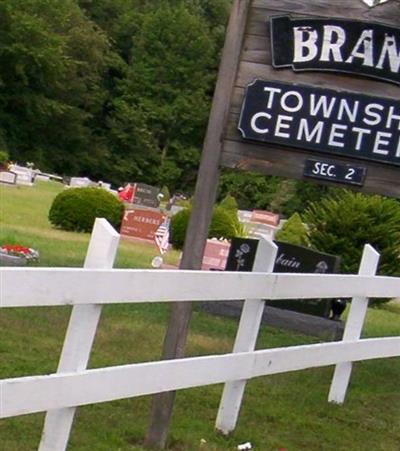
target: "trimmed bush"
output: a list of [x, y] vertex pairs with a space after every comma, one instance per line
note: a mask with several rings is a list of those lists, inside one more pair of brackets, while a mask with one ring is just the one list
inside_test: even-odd
[[3, 150], [0, 150], [0, 167], [4, 166], [8, 163], [9, 159], [9, 155], [7, 151]]
[[278, 231], [276, 235], [276, 240], [289, 243], [296, 245], [308, 247], [310, 245], [310, 241], [308, 237], [308, 233], [306, 228], [302, 221], [301, 217], [298, 213], [294, 213], [288, 220], [284, 225], [281, 230]]
[[[234, 237], [243, 236], [243, 229], [237, 217], [236, 211], [229, 210], [220, 205], [215, 207], [214, 208], [213, 215], [208, 236], [210, 238], [220, 238], [231, 239]], [[191, 209], [187, 208], [174, 215], [171, 220], [171, 242], [175, 248], [182, 249], [191, 212]]]
[[170, 237], [170, 241], [174, 248], [178, 249], [182, 249], [184, 243], [186, 231], [191, 213], [191, 209], [185, 208], [177, 213], [171, 218], [170, 231], [171, 232]]
[[357, 273], [364, 245], [368, 243], [376, 249], [381, 255], [379, 272], [384, 275], [400, 275], [400, 204], [394, 200], [378, 196], [369, 196], [348, 191], [342, 191], [337, 195], [326, 198], [317, 203], [312, 203], [302, 217], [310, 229], [309, 235], [312, 246], [321, 251], [342, 256], [341, 269], [346, 273]]
[[164, 185], [166, 186], [163, 186], [160, 192], [163, 195], [162, 202], [166, 203], [169, 202], [169, 201], [171, 197], [170, 192], [168, 186]]
[[69, 188], [56, 196], [50, 209], [49, 214], [49, 221], [55, 226], [67, 231], [90, 232], [96, 218], [104, 218], [108, 221], [119, 231], [124, 211], [124, 205], [117, 197], [103, 189], [99, 188]]
[[232, 196], [228, 194], [220, 203], [219, 205], [227, 210], [234, 212], [237, 214], [238, 210], [238, 204], [235, 198]]

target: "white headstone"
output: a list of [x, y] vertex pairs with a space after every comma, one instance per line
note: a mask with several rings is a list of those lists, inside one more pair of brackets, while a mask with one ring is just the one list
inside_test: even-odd
[[7, 171], [0, 171], [0, 183], [11, 184], [16, 184], [17, 175], [13, 172]]
[[72, 177], [70, 181], [70, 187], [87, 187], [92, 185], [92, 183], [90, 179], [86, 177], [82, 178], [78, 177]]
[[43, 181], [47, 181], [46, 182], [50, 180], [50, 177], [46, 175], [38, 174], [37, 174], [35, 178], [35, 180]]
[[29, 168], [21, 166], [15, 164], [10, 166], [10, 170], [16, 174], [17, 178], [16, 183], [19, 184], [23, 185], [32, 186], [33, 184], [34, 178], [34, 174], [31, 168]]

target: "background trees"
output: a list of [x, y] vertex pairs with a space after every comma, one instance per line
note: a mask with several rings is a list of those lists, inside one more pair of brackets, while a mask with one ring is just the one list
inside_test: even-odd
[[128, 0], [0, 0], [0, 147], [8, 150], [12, 160], [22, 163], [33, 161], [39, 168], [67, 175], [85, 175], [98, 179], [105, 179], [119, 185], [129, 180], [138, 180], [190, 191], [193, 186], [208, 115], [230, 1], [226, 0], [158, 0], [154, 1]]
[[[12, 161], [23, 163], [30, 161], [42, 170], [53, 171], [61, 175], [87, 176], [95, 180], [105, 180], [119, 186], [129, 181], [140, 181], [191, 194], [193, 190], [219, 62], [231, 0], [0, 0], [0, 150], [6, 151]], [[240, 209], [267, 208], [289, 217], [296, 211], [302, 212], [310, 201], [317, 201], [335, 190], [308, 183], [228, 170], [222, 173], [219, 200], [230, 194], [236, 198]]]
[[100, 144], [96, 131], [96, 117], [100, 114], [107, 93], [102, 85], [102, 78], [108, 63], [110, 45], [106, 35], [92, 22], [88, 20], [74, 0], [16, 0], [12, 2], [1, 0], [0, 5], [0, 134], [2, 147], [8, 148], [12, 159], [20, 161], [29, 160], [46, 169], [51, 169], [61, 173], [77, 171], [95, 161]]

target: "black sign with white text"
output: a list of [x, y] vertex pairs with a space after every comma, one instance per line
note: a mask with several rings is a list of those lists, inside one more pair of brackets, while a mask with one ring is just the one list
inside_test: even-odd
[[362, 186], [364, 182], [366, 174], [366, 168], [347, 164], [340, 164], [340, 163], [323, 160], [306, 159], [305, 163], [304, 172], [304, 176], [323, 180], [327, 180], [346, 184]]
[[301, 85], [256, 80], [247, 87], [238, 127], [244, 139], [254, 141], [277, 144], [303, 149], [312, 150], [320, 153], [369, 160], [399, 166], [400, 162], [400, 101], [385, 98], [368, 96], [354, 93]]
[[400, 29], [380, 24], [350, 20], [330, 19], [293, 19], [288, 16], [271, 17], [273, 57], [273, 64], [275, 68], [290, 67], [297, 71], [306, 70], [323, 70], [349, 72], [356, 74], [385, 80], [400, 84]]
[[[278, 248], [277, 257], [275, 261], [273, 272], [278, 273], [314, 273], [325, 274], [338, 273], [340, 264], [340, 257], [319, 252], [303, 247], [284, 242], [274, 241]], [[295, 301], [291, 300], [267, 300], [265, 304], [284, 309], [291, 310], [318, 316], [328, 317], [331, 307], [331, 301], [327, 299], [299, 299]]]

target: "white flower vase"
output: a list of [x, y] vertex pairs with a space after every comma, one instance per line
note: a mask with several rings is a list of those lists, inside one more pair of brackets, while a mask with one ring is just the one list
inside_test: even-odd
[[9, 255], [6, 253], [0, 252], [0, 266], [26, 266], [27, 262], [26, 258], [22, 256], [15, 256]]

